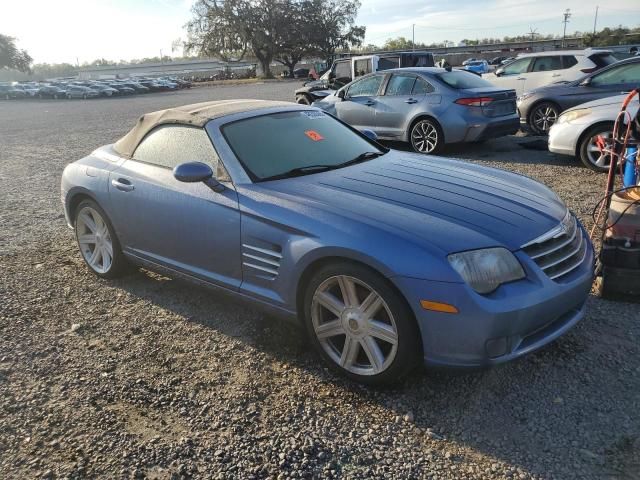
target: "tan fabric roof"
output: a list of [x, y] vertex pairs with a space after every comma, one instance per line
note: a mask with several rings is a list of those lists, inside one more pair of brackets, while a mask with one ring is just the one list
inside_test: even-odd
[[202, 127], [210, 120], [231, 114], [260, 109], [296, 105], [290, 102], [254, 100], [225, 100], [223, 101], [213, 101], [181, 106], [149, 113], [141, 116], [135, 126], [123, 137], [114, 144], [114, 148], [120, 155], [131, 158], [135, 150], [146, 134], [158, 125], [167, 124], [182, 124]]

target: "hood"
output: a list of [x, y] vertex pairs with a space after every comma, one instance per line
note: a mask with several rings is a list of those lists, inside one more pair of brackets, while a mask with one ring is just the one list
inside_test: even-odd
[[[619, 111], [625, 98], [627, 97], [627, 94], [623, 94], [621, 95], [616, 95], [599, 99], [578, 105], [567, 111], [578, 109], [589, 108], [593, 108], [610, 109], [614, 112], [613, 117]], [[637, 102], [632, 102], [629, 106], [630, 111], [634, 105], [637, 105]]]
[[349, 167], [300, 177], [256, 184], [278, 200], [278, 196], [293, 198], [314, 208], [346, 218], [355, 224], [364, 223], [375, 228], [380, 228], [411, 241], [448, 253], [494, 246], [504, 246], [512, 251], [557, 226], [566, 212], [566, 207], [552, 190], [526, 177], [504, 171], [439, 157], [429, 157], [392, 150], [382, 157]]

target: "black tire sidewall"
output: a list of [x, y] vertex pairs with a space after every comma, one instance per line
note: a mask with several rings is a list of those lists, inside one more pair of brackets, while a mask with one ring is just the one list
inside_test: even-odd
[[[594, 125], [585, 132], [580, 142], [578, 157], [585, 167], [600, 173], [605, 173], [609, 171], [609, 167], [602, 168], [593, 164], [589, 161], [587, 149], [591, 139], [595, 134], [600, 133], [604, 130], [608, 129], [608, 124], [602, 124]], [[613, 124], [610, 125], [610, 130], [613, 130]]]
[[[73, 221], [74, 229], [74, 235], [83, 260], [91, 272], [97, 276], [103, 278], [115, 278], [122, 275], [125, 271], [128, 265], [125, 257], [121, 250], [121, 247], [114, 228], [108, 216], [100, 206], [94, 200], [86, 199], [80, 202], [75, 209]], [[77, 217], [79, 213], [84, 207], [89, 207], [100, 214], [108, 229], [112, 241], [113, 251], [112, 263], [110, 269], [105, 273], [101, 273], [97, 272], [89, 265], [81, 251], [81, 247], [78, 240], [77, 227]]]
[[[388, 280], [378, 273], [364, 265], [348, 262], [327, 265], [315, 273], [306, 287], [303, 302], [303, 316], [304, 324], [310, 342], [329, 367], [335, 372], [356, 382], [371, 385], [386, 385], [400, 382], [419, 362], [422, 350], [420, 333], [414, 315], [405, 300]], [[359, 279], [374, 289], [384, 300], [393, 314], [398, 332], [398, 345], [395, 359], [387, 369], [380, 374], [369, 376], [351, 373], [336, 364], [324, 350], [315, 334], [311, 314], [311, 306], [314, 293], [319, 285], [328, 278], [337, 275], [345, 275]]]
[[[441, 152], [443, 147], [444, 143], [443, 131], [438, 123], [428, 118], [423, 118], [416, 121], [412, 126], [409, 133], [409, 143], [413, 151], [420, 154], [425, 155], [433, 155]], [[412, 133], [417, 127], [420, 123], [428, 123], [436, 129], [438, 137], [435, 148], [430, 152], [423, 152], [416, 149], [413, 143], [412, 138]]]

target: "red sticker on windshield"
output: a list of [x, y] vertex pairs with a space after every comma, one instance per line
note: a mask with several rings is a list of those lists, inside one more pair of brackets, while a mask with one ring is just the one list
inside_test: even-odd
[[324, 139], [324, 137], [317, 132], [313, 130], [308, 130], [304, 132], [307, 137], [314, 141], [319, 141]]

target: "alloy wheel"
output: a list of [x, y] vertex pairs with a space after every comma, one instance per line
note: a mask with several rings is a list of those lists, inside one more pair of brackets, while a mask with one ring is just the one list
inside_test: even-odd
[[437, 148], [439, 140], [438, 130], [431, 122], [423, 120], [417, 123], [413, 128], [411, 132], [411, 141], [415, 150], [424, 153], [431, 153]]
[[339, 275], [330, 277], [318, 286], [312, 298], [311, 315], [314, 333], [324, 351], [335, 363], [350, 373], [369, 376], [379, 374], [388, 368], [396, 357], [398, 346], [398, 331], [395, 320], [388, 305], [379, 293], [362, 281], [350, 276]]
[[547, 104], [542, 104], [533, 111], [532, 116], [532, 126], [537, 133], [546, 134], [554, 123], [555, 123], [558, 117], [558, 111], [554, 106]]
[[603, 140], [612, 138], [612, 130], [606, 130], [590, 137], [587, 145], [586, 152], [589, 162], [600, 169], [608, 169], [611, 161], [611, 156], [600, 151], [599, 144], [607, 143]]
[[78, 214], [75, 227], [78, 243], [82, 254], [86, 262], [95, 272], [103, 274], [107, 273], [111, 267], [113, 260], [113, 242], [111, 238], [107, 224], [101, 215], [94, 209], [86, 205]]

